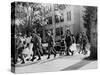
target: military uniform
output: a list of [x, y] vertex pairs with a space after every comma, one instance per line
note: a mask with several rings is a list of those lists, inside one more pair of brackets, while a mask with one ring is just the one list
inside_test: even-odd
[[32, 57], [32, 62], [36, 57], [35, 58], [36, 53], [38, 56], [38, 60], [42, 59], [41, 58], [40, 49], [40, 42], [38, 36], [38, 34], [37, 36], [34, 32], [32, 36], [33, 48], [33, 53], [34, 53]]
[[54, 42], [53, 41], [53, 37], [50, 35], [48, 35], [46, 39], [46, 40], [48, 44], [48, 58], [46, 59], [49, 59], [52, 51], [53, 55], [54, 53], [54, 58], [56, 55], [56, 51], [53, 46]]

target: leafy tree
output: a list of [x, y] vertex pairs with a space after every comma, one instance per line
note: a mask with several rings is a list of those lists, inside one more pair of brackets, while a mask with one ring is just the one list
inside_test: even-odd
[[[91, 51], [89, 58], [90, 59], [97, 59], [97, 36], [94, 36], [94, 34], [91, 30], [91, 27], [94, 27], [95, 31], [97, 28], [97, 7], [95, 7], [85, 6], [86, 11], [85, 9], [84, 13], [85, 11], [85, 15], [83, 16], [84, 22], [84, 26], [87, 30], [87, 35], [89, 39], [89, 40], [91, 43], [90, 51]], [[97, 32], [94, 33], [97, 35]], [[92, 40], [95, 39], [95, 41]]]
[[95, 22], [95, 26], [97, 23], [97, 18], [95, 18], [97, 16], [95, 16], [97, 13], [97, 7], [87, 6], [83, 7], [85, 8], [84, 14], [85, 13], [83, 17], [84, 22], [84, 26], [87, 30], [86, 34], [87, 34], [89, 41], [90, 43], [91, 35], [90, 37], [91, 29], [91, 24], [94, 18], [96, 20], [94, 20]]
[[[43, 27], [41, 26], [47, 25], [49, 21], [49, 19], [45, 19], [49, 16], [48, 15], [52, 10], [51, 4], [37, 3], [33, 3], [27, 2], [29, 3], [25, 2], [15, 2], [15, 3], [11, 5], [12, 13], [12, 19], [16, 20], [15, 21], [15, 25], [17, 25], [16, 28], [17, 26], [16, 31], [17, 29], [16, 33], [17, 32], [27, 33], [31, 31], [32, 33], [33, 29], [36, 29], [36, 31], [41, 30], [42, 30]], [[60, 4], [61, 5], [55, 4], [56, 8], [60, 10], [62, 10], [66, 8], [66, 5]]]
[[16, 3], [12, 3], [11, 8], [11, 10], [12, 14], [11, 12], [12, 16], [11, 15], [12, 20], [16, 21], [15, 22], [15, 26], [16, 24], [18, 28], [17, 28], [19, 32], [27, 33], [31, 31], [32, 33], [32, 31], [35, 27], [38, 31], [38, 27], [42, 28], [42, 26], [46, 24], [46, 21], [43, 20], [46, 18], [46, 14], [50, 13], [51, 9], [49, 4], [47, 5], [38, 3], [34, 3], [20, 2], [14, 2]]

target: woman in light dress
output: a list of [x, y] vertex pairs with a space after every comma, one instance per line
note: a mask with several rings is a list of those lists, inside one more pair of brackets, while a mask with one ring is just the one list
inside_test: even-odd
[[72, 43], [70, 47], [70, 49], [72, 53], [72, 55], [77, 51], [76, 44], [76, 40], [73, 34], [71, 36], [71, 43]]
[[22, 52], [22, 53], [24, 60], [24, 61], [29, 60], [31, 60], [31, 58], [33, 54], [32, 48], [33, 50], [33, 44], [31, 40], [33, 38], [30, 36], [28, 37], [27, 37], [25, 42], [24, 43], [24, 48]]

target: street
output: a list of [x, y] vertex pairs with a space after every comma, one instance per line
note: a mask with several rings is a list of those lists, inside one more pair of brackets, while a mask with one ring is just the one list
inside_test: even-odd
[[25, 73], [40, 72], [45, 72], [60, 71], [75, 70], [80, 70], [89, 69], [93, 69], [97, 68], [97, 61], [87, 60], [83, 59], [89, 55], [87, 54], [88, 55], [76, 54], [72, 56], [61, 56], [57, 55], [57, 56], [55, 59], [53, 55], [52, 54], [50, 59], [45, 59], [47, 58], [46, 54], [45, 56], [42, 56], [42, 60], [38, 61], [34, 61], [34, 63], [32, 63], [24, 65], [18, 65], [20, 66], [16, 65], [15, 72], [18, 73]]

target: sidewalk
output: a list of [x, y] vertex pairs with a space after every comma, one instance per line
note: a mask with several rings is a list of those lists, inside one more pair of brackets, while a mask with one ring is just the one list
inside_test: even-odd
[[[41, 60], [34, 59], [36, 60], [32, 61], [34, 62], [28, 61], [27, 60], [25, 64], [21, 64], [20, 62], [15, 65], [17, 67], [21, 67], [30, 65], [35, 64], [33, 65], [43, 62], [47, 62], [52, 61], [63, 57], [65, 56], [59, 56], [58, 53], [55, 59], [52, 54], [50, 57], [50, 59], [47, 59], [47, 57], [49, 56], [45, 55], [41, 57]], [[37, 58], [38, 58], [38, 57], [37, 56]]]
[[85, 60], [83, 60], [79, 61], [79, 62], [72, 65], [61, 70], [61, 71], [72, 70], [78, 70], [91, 69], [96, 69], [97, 67], [97, 61], [91, 61], [87, 60], [89, 61]]
[[[83, 59], [87, 56], [81, 55], [67, 56], [60, 56], [62, 57], [57, 56], [56, 58], [53, 58], [53, 54], [49, 60], [45, 59], [48, 57], [46, 56], [45, 55], [43, 59], [45, 60], [41, 60], [37, 63], [29, 65], [18, 67], [16, 67], [16, 73], [22, 73], [37, 72], [45, 72], [60, 71], [75, 70], [87, 69], [91, 68], [91, 69], [97, 68], [97, 61], [91, 61], [87, 60], [89, 61]], [[95, 65], [93, 66], [91, 67], [91, 65]]]
[[84, 66], [79, 69], [79, 70], [90, 69], [97, 69], [98, 67], [98, 62], [96, 61], [92, 61], [91, 63]]

